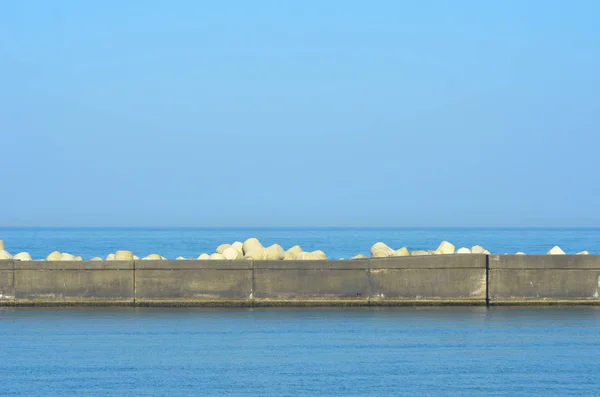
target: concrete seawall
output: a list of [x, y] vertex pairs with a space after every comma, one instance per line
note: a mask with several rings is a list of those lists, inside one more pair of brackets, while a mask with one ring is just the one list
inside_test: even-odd
[[0, 260], [0, 305], [65, 305], [238, 306], [365, 306], [432, 305], [600, 304], [600, 255], [581, 256], [569, 255], [508, 255], [456, 254], [424, 256], [349, 260], [297, 260], [287, 261], [249, 260], [226, 261], [178, 260], [91, 261], [30, 261]]

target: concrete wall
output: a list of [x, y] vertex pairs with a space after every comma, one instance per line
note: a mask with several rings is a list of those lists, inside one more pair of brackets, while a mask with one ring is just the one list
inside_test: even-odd
[[254, 297], [257, 305], [320, 305], [338, 304], [349, 305], [368, 305], [370, 292], [369, 285], [369, 262], [360, 260], [352, 261], [326, 260], [302, 260], [298, 261], [254, 261]]
[[206, 261], [190, 260], [140, 260], [135, 262], [135, 290], [136, 304], [145, 305], [201, 305], [216, 306], [225, 305], [229, 306], [244, 305], [250, 305], [252, 297], [252, 261], [241, 260], [237, 261], [220, 261], [210, 260]]
[[470, 254], [460, 254], [458, 255], [443, 255], [390, 258], [376, 258], [370, 259], [370, 278], [371, 304], [385, 305], [418, 303], [425, 304], [486, 304], [486, 255]]
[[0, 305], [193, 305], [197, 306], [366, 305], [525, 304], [600, 304], [600, 256], [530, 255], [525, 256], [465, 254], [391, 258], [376, 258], [341, 261], [203, 261], [191, 260], [169, 261], [96, 261], [78, 262], [18, 261], [8, 260], [0, 261]]
[[593, 304], [600, 304], [600, 255], [489, 255], [489, 300], [491, 304], [558, 304], [562, 303]]
[[93, 261], [81, 262], [71, 261], [14, 261], [14, 268], [12, 276], [12, 287], [14, 292], [12, 301], [19, 304], [38, 304], [42, 305], [65, 304], [65, 305], [83, 303], [91, 305], [100, 304], [132, 304], [134, 300], [134, 284], [133, 261]]
[[14, 288], [14, 262], [11, 260], [0, 260], [0, 305], [8, 303], [13, 302], [15, 293]]

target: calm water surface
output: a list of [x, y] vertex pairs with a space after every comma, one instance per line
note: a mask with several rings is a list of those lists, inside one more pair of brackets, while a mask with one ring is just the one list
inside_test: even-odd
[[568, 253], [575, 253], [584, 250], [594, 253], [600, 253], [600, 229], [586, 228], [396, 228], [170, 228], [166, 229], [116, 228], [0, 228], [0, 238], [5, 241], [6, 249], [13, 254], [23, 251], [30, 252], [34, 259], [42, 259], [55, 250], [89, 258], [96, 256], [105, 257], [110, 253], [120, 249], [133, 250], [140, 258], [155, 252], [171, 259], [181, 256], [188, 258], [196, 258], [203, 252], [212, 253], [219, 244], [245, 240], [250, 237], [257, 237], [266, 245], [278, 243], [286, 249], [298, 243], [307, 251], [323, 249], [330, 258], [350, 257], [359, 253], [368, 254], [373, 242], [382, 241], [395, 248], [406, 246], [410, 249], [435, 249], [442, 240], [447, 240], [458, 246], [470, 247], [479, 243], [496, 254], [522, 252], [543, 254], [555, 245], [559, 245]]
[[600, 308], [492, 308], [427, 308], [334, 310], [330, 309], [291, 310], [257, 309], [217, 310], [125, 308], [121, 309], [29, 309], [1, 308], [0, 313], [0, 396], [95, 396], [118, 395], [161, 396], [369, 396], [415, 395], [427, 396], [600, 396]]

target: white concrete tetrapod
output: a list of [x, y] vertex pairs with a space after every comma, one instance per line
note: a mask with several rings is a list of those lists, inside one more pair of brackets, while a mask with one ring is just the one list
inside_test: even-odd
[[461, 247], [455, 252], [458, 254], [468, 254], [472, 253], [471, 249], [465, 247]]
[[317, 260], [318, 258], [311, 252], [301, 252], [296, 256], [296, 260]]
[[235, 241], [235, 242], [231, 244], [231, 247], [243, 254], [243, 243], [239, 241]]
[[94, 257], [89, 260], [91, 261], [102, 261], [105, 260], [100, 257]]
[[216, 249], [216, 253], [223, 254], [223, 253], [226, 249], [231, 247], [231, 244], [220, 244]]
[[436, 253], [441, 254], [453, 254], [457, 251], [454, 245], [447, 241], [442, 241], [436, 250]]
[[273, 244], [265, 249], [265, 253], [267, 261], [268, 260], [281, 260], [285, 257], [285, 252], [282, 247], [278, 244]]
[[115, 252], [115, 260], [131, 261], [135, 259], [134, 258], [133, 252], [124, 250], [120, 250]]
[[214, 253], [210, 255], [209, 259], [212, 260], [223, 260], [227, 259], [221, 254], [219, 253]]
[[368, 258], [368, 257], [362, 254], [358, 254], [354, 256], [349, 259], [363, 259]]
[[82, 256], [75, 256], [75, 261], [82, 261], [84, 260]]
[[412, 256], [422, 256], [433, 255], [433, 253], [431, 251], [427, 250], [413, 250], [411, 253]]
[[589, 255], [589, 252], [587, 251], [583, 251], [576, 253], [576, 255]]
[[489, 254], [489, 252], [483, 247], [479, 245], [476, 245], [471, 248], [471, 252], [474, 254]]
[[116, 256], [114, 253], [109, 253], [111, 254], [108, 254], [105, 260], [107, 261], [111, 261], [115, 260]]
[[15, 254], [13, 259], [23, 261], [31, 261], [32, 259], [31, 255], [27, 252], [20, 252], [20, 253]]
[[387, 257], [392, 256], [395, 251], [386, 244], [382, 242], [377, 242], [371, 246], [370, 252], [372, 257]]
[[316, 250], [311, 252], [311, 254], [316, 258], [314, 259], [323, 260], [327, 260], [327, 256], [324, 251], [320, 250]]
[[284, 260], [292, 260], [296, 259], [297, 254], [292, 252], [286, 251], [284, 255], [283, 261]]
[[136, 260], [140, 260], [140, 258], [138, 256], [134, 255], [133, 254], [133, 259]]
[[411, 256], [411, 254], [407, 247], [403, 247], [395, 251], [394, 252], [392, 255], [394, 257], [398, 257]]
[[203, 253], [199, 255], [197, 259], [200, 260], [208, 260], [210, 257], [210, 255], [206, 253]]
[[61, 259], [61, 253], [58, 251], [53, 251], [53, 252], [49, 254], [46, 258], [47, 261], [57, 261]]
[[289, 253], [292, 258], [294, 258], [304, 250], [298, 245], [295, 245], [286, 250], [286, 253]]
[[0, 240], [0, 251], [6, 250], [5, 249], [4, 241], [2, 240]]
[[554, 247], [550, 249], [547, 253], [547, 255], [565, 255], [565, 252], [558, 246], [554, 246]]
[[248, 252], [244, 254], [244, 258], [247, 259], [262, 260], [266, 260], [267, 258], [267, 251], [265, 248], [261, 247]]
[[181, 256], [180, 256], [175, 259], [177, 260], [186, 260], [186, 258]]
[[223, 254], [222, 252], [223, 257], [227, 260], [239, 260], [243, 259], [243, 255], [242, 253], [231, 246], [224, 250]]
[[0, 260], [6, 260], [13, 259], [12, 255], [8, 252], [6, 250], [2, 249], [1, 251], [0, 249]]
[[75, 256], [69, 253], [62, 253], [60, 260], [63, 261], [73, 261], [75, 260]]
[[257, 238], [248, 238], [243, 244], [243, 251], [244, 255], [253, 251], [256, 251], [264, 248], [263, 246]]
[[147, 255], [143, 260], [162, 260], [162, 257], [158, 254], [149, 254], [151, 255]]
[[527, 255], [523, 252], [519, 251], [520, 252], [516, 252], [515, 255]]

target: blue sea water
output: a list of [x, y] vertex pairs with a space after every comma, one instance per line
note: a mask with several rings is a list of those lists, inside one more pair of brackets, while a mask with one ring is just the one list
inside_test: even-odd
[[442, 240], [447, 240], [459, 247], [469, 247], [478, 244], [497, 254], [521, 252], [543, 254], [555, 245], [559, 245], [568, 253], [575, 253], [584, 250], [594, 253], [600, 253], [600, 228], [594, 228], [154, 228], [0, 228], [0, 239], [4, 240], [6, 249], [13, 254], [26, 250], [36, 259], [43, 259], [52, 251], [57, 250], [88, 258], [96, 256], [104, 257], [110, 253], [120, 249], [132, 250], [140, 258], [154, 252], [171, 259], [181, 256], [188, 258], [196, 258], [203, 252], [212, 253], [219, 244], [245, 240], [250, 237], [258, 237], [264, 245], [279, 243], [286, 249], [298, 243], [307, 251], [323, 249], [330, 258], [350, 257], [360, 253], [368, 254], [372, 244], [380, 240], [395, 248], [406, 246], [410, 249], [435, 249]]
[[600, 396], [600, 373], [597, 366], [600, 353], [600, 308], [489, 308], [475, 308], [285, 309], [166, 309], [134, 308], [76, 309], [0, 308], [0, 396], [205, 396], [487, 396]]

